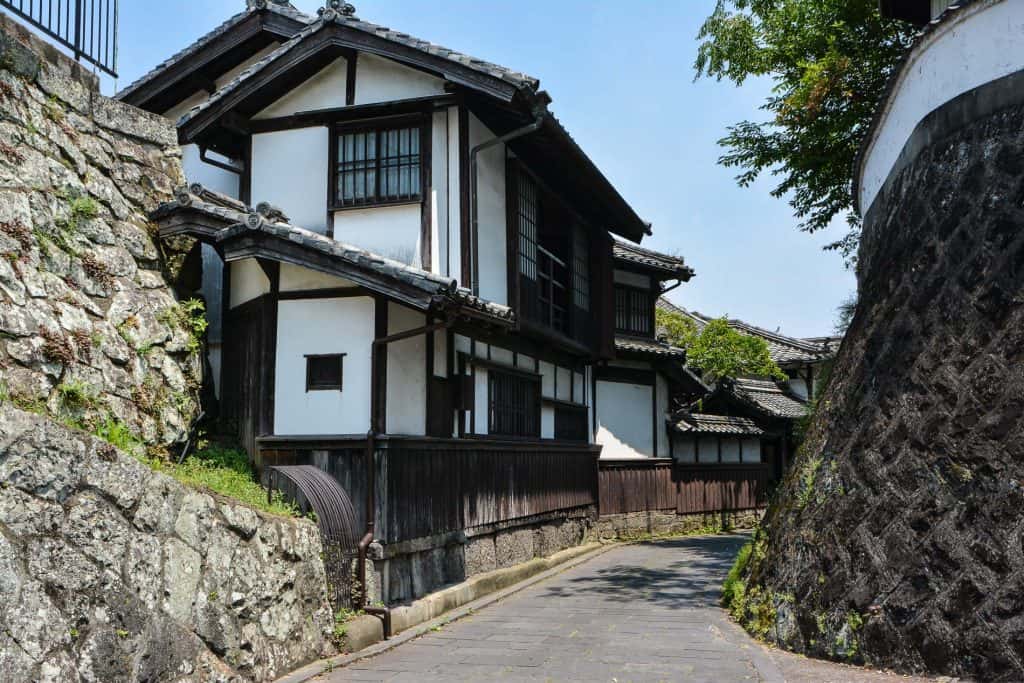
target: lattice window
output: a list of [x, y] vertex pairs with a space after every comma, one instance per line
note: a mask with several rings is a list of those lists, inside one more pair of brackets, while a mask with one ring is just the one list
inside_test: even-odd
[[499, 436], [540, 438], [540, 412], [541, 390], [539, 378], [491, 369], [488, 373], [489, 393], [489, 434]]
[[654, 298], [651, 291], [623, 286], [615, 286], [615, 309], [616, 331], [627, 334], [641, 336], [653, 336], [654, 304]]
[[518, 175], [518, 192], [519, 196], [518, 207], [519, 231], [519, 271], [521, 275], [534, 281], [537, 279], [537, 253], [539, 218], [540, 208], [538, 198], [538, 190], [534, 181], [525, 172]]
[[586, 234], [581, 226], [576, 225], [573, 232], [573, 254], [572, 258], [573, 268], [572, 276], [573, 294], [573, 301], [575, 306], [584, 311], [590, 311], [590, 282], [589, 245]]
[[363, 206], [406, 202], [420, 199], [422, 191], [421, 180], [421, 156], [420, 141], [422, 130], [420, 126], [405, 126], [340, 132], [337, 136], [337, 160], [335, 194], [335, 204], [339, 207]]

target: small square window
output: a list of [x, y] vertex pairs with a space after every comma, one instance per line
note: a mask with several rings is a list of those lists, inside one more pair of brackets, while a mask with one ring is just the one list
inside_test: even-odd
[[334, 390], [341, 391], [343, 382], [343, 361], [345, 354], [329, 354], [325, 355], [306, 355], [306, 391], [323, 391]]

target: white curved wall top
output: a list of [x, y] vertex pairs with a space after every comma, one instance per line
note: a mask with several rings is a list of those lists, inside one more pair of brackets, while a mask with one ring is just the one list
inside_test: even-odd
[[937, 26], [915, 46], [884, 106], [882, 117], [865, 152], [858, 181], [859, 204], [862, 215], [866, 214], [897, 161], [903, 148], [918, 124], [930, 113], [945, 103], [981, 85], [1024, 69], [1024, 0], [980, 0], [961, 9]]

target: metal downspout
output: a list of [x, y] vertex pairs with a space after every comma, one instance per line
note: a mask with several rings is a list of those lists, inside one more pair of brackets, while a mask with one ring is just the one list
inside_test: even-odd
[[366, 530], [358, 545], [357, 570], [357, 580], [360, 588], [357, 603], [353, 607], [366, 613], [378, 616], [382, 619], [385, 640], [391, 637], [391, 616], [389, 608], [367, 606], [366, 561], [367, 551], [375, 536], [376, 472], [374, 457], [380, 424], [380, 410], [386, 409], [376, 387], [376, 381], [379, 371], [379, 353], [391, 343], [449, 328], [455, 321], [449, 320], [444, 322], [428, 325], [374, 340], [371, 346], [371, 376], [375, 385], [371, 388], [371, 425], [367, 435], [365, 456], [366, 478], [365, 514], [366, 522]]
[[501, 143], [505, 143], [532, 133], [540, 129], [544, 122], [546, 115], [543, 111], [535, 112], [535, 120], [531, 123], [502, 135], [483, 142], [472, 148], [470, 155], [470, 192], [471, 214], [471, 227], [469, 236], [470, 242], [469, 248], [471, 257], [470, 262], [470, 288], [474, 295], [479, 295], [478, 235], [479, 218], [478, 211], [478, 181], [477, 177], [478, 157], [480, 152]]

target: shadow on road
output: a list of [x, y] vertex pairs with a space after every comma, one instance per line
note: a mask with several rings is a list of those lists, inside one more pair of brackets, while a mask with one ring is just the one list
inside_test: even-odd
[[[722, 584], [739, 550], [749, 537], [745, 535], [732, 534], [720, 536], [684, 538], [636, 544], [643, 551], [626, 555], [632, 561], [615, 563], [546, 589], [544, 596], [553, 599], [585, 599], [598, 596], [604, 602], [629, 604], [646, 603], [664, 609], [696, 609], [718, 604]], [[680, 560], [665, 562], [665, 555], [679, 554]]]

